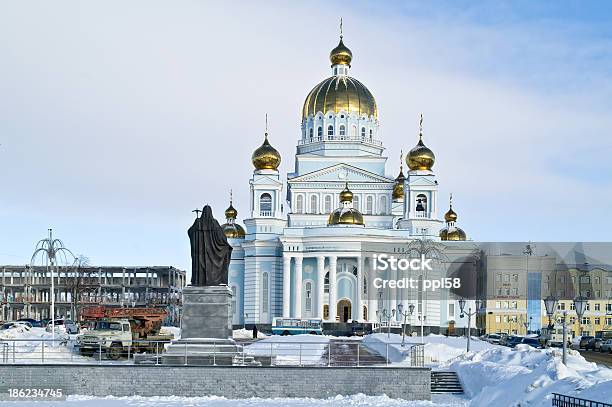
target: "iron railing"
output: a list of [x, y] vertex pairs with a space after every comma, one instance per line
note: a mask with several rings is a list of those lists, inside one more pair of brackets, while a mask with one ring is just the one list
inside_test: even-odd
[[148, 364], [157, 365], [168, 362], [163, 360], [165, 356], [175, 365], [227, 365], [228, 358], [233, 365], [340, 367], [391, 366], [398, 352], [403, 355], [402, 367], [424, 367], [424, 345], [407, 343], [402, 347], [400, 343], [378, 343], [374, 346], [366, 346], [361, 340], [343, 339], [335, 339], [319, 342], [305, 342], [284, 340], [280, 337], [267, 340], [237, 340], [235, 348], [228, 350], [227, 341], [210, 342], [207, 352], [193, 353], [189, 343], [176, 342], [172, 353], [166, 353], [170, 341], [132, 340], [122, 345], [118, 342], [77, 342], [65, 339], [7, 339], [0, 343], [0, 364], [83, 364], [87, 365], [120, 364]]
[[553, 395], [552, 406], [555, 407], [612, 407], [612, 404], [596, 401], [570, 396], [565, 395], [557, 393], [552, 393]]

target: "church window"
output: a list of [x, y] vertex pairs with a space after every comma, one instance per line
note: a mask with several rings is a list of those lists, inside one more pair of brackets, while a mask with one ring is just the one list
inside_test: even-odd
[[369, 132], [369, 137], [370, 141], [372, 141], [373, 133], [372, 129], [370, 129]]
[[334, 134], [334, 130], [333, 125], [329, 125], [328, 128], [328, 133], [327, 131], [328, 136], [332, 136], [332, 138]]
[[322, 127], [318, 127], [317, 132], [317, 136], [319, 139], [319, 140], [321, 139], [323, 135], [323, 131]]
[[351, 134], [352, 138], [356, 139], [357, 137], [357, 127], [358, 126], [354, 125], [353, 124]]
[[354, 195], [353, 198], [353, 208], [357, 210], [360, 210], [360, 200], [358, 195]]
[[387, 197], [383, 195], [384, 196], [380, 196], [379, 207], [379, 214], [385, 214], [387, 210]]
[[324, 209], [325, 213], [330, 213], [332, 210], [332, 196], [330, 195], [326, 195], [324, 199]]
[[341, 136], [345, 136], [346, 134], [346, 130], [344, 125], [340, 125], [339, 130], [339, 135]]
[[372, 196], [367, 196], [366, 199], [366, 214], [373, 214], [374, 208], [374, 201]]
[[366, 135], [366, 129], [367, 128], [363, 127], [361, 129], [361, 135], [362, 139], [365, 139]]
[[305, 287], [306, 298], [305, 299], [305, 308], [306, 312], [311, 312], [312, 310], [312, 283], [310, 282], [306, 282]]
[[362, 291], [364, 295], [367, 295], [368, 292], [367, 277], [364, 273], [363, 278], [363, 280]]
[[265, 315], [266, 314], [268, 313], [269, 303], [269, 273], [265, 272], [262, 275], [262, 311]]
[[272, 199], [270, 194], [268, 193], [263, 193], [260, 197], [260, 216], [271, 216], [272, 214]]
[[310, 200], [310, 213], [312, 214], [316, 214], [319, 212], [318, 209], [318, 199], [317, 195], [311, 195]]
[[301, 195], [297, 195], [296, 198], [296, 204], [295, 213], [301, 214], [302, 212], [303, 214], [303, 196]]
[[324, 291], [325, 293], [329, 293], [329, 273], [328, 271], [325, 275], [324, 280]]
[[427, 205], [427, 199], [426, 195], [422, 194], [420, 194], [416, 196], [416, 205], [415, 209], [417, 213], [424, 217], [428, 216], [427, 214], [428, 210]]
[[324, 306], [323, 315], [324, 313], [323, 317], [324, 319], [328, 319], [329, 317], [329, 306], [330, 305], [326, 304]]
[[313, 140], [313, 128], [310, 128], [309, 131], [309, 135], [311, 143]]
[[362, 315], [363, 319], [367, 321], [368, 317], [368, 313], [367, 306], [364, 305], [363, 307], [363, 311]]

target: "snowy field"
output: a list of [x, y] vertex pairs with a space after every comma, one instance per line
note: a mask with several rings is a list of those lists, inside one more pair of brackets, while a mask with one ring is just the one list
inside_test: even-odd
[[434, 395], [431, 401], [408, 401], [393, 399], [383, 396], [374, 396], [354, 395], [352, 396], [338, 396], [326, 399], [298, 398], [284, 398], [266, 399], [256, 398], [240, 400], [236, 400], [214, 397], [185, 398], [181, 397], [113, 397], [101, 398], [78, 396], [72, 396], [63, 401], [35, 402], [3, 402], [2, 407], [80, 407], [84, 406], [91, 407], [191, 407], [316, 407], [347, 407], [351, 406], [370, 407], [461, 407], [467, 405], [465, 400], [459, 397], [440, 395]]

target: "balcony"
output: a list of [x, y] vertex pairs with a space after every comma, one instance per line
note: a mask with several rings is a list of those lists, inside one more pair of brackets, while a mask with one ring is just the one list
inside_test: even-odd
[[306, 145], [311, 144], [328, 141], [333, 142], [358, 142], [370, 145], [378, 146], [382, 146], [382, 141], [366, 137], [342, 135], [336, 136], [328, 136], [308, 138], [305, 140], [299, 140], [297, 145]]
[[431, 218], [431, 212], [419, 211], [413, 211], [415, 212], [411, 212], [410, 217], [413, 218], [420, 218], [427, 219]]

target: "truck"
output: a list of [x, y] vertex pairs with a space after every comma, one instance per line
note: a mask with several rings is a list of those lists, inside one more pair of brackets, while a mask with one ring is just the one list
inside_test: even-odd
[[80, 319], [88, 325], [88, 329], [82, 334], [77, 336], [76, 344], [81, 355], [90, 356], [97, 352], [105, 353], [109, 359], [116, 360], [123, 355], [131, 356], [135, 353], [161, 353], [164, 349], [164, 344], [169, 342], [174, 338], [172, 334], [164, 334], [160, 332], [162, 323], [167, 314], [165, 310], [156, 308], [120, 308], [100, 306], [84, 308]]

